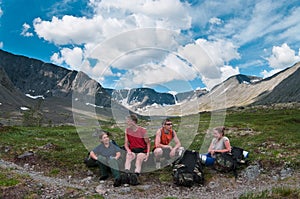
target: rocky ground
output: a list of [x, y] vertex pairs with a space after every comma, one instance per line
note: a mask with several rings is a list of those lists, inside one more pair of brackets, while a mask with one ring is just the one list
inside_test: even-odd
[[[43, 172], [37, 172], [34, 167], [28, 164], [20, 165], [8, 161], [0, 160], [0, 169], [5, 170], [17, 175], [26, 176], [22, 182], [15, 186], [2, 188], [0, 190], [0, 198], [16, 198], [24, 198], [24, 195], [31, 198], [97, 198], [100, 194], [105, 198], [164, 198], [168, 197], [187, 198], [237, 198], [244, 193], [251, 192], [257, 192], [265, 190], [270, 190], [275, 187], [281, 187], [299, 189], [300, 176], [299, 172], [287, 167], [278, 167], [270, 169], [266, 169], [261, 163], [254, 163], [246, 167], [239, 171], [239, 176], [237, 180], [230, 174], [225, 174], [219, 173], [211, 169], [206, 170], [210, 176], [203, 185], [190, 188], [178, 187], [169, 181], [163, 182], [147, 173], [141, 175], [140, 180], [141, 184], [136, 186], [129, 186], [113, 187], [113, 180], [109, 179], [104, 182], [99, 182], [98, 177], [94, 172], [90, 171], [82, 175], [82, 177], [75, 177], [71, 176], [59, 178], [45, 176]], [[295, 195], [296, 199], [299, 195]]]

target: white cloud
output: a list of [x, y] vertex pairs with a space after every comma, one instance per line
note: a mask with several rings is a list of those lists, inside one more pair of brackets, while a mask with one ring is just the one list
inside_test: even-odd
[[34, 34], [27, 31], [32, 27], [28, 24], [26, 23], [23, 24], [23, 28], [21, 34], [21, 35], [27, 37], [32, 37], [33, 35]]
[[35, 31], [39, 37], [47, 41], [52, 42], [57, 45], [76, 44], [80, 45], [81, 44], [92, 42], [100, 42], [100, 38], [102, 37], [103, 32], [101, 26], [105, 25], [103, 20], [100, 15], [91, 19], [87, 19], [86, 17], [77, 17], [66, 15], [60, 19], [54, 16], [51, 21], [44, 21], [40, 18], [36, 18], [33, 23]]
[[209, 22], [211, 24], [219, 25], [222, 24], [222, 20], [216, 17], [214, 17], [210, 19]]
[[44, 21], [38, 17], [34, 21], [34, 28], [39, 37], [58, 45], [73, 44], [97, 43], [114, 36], [122, 32], [132, 30], [138, 28], [145, 28], [149, 27], [153, 28], [163, 28], [177, 30], [187, 29], [191, 27], [191, 20], [184, 6], [178, 1], [169, 0], [159, 1], [108, 1], [93, 1], [91, 0], [90, 3], [93, 7], [95, 14], [92, 18], [80, 17], [65, 15], [61, 19], [54, 16], [51, 21]]
[[120, 0], [111, 1], [109, 0], [103, 0], [101, 1], [90, 1], [91, 5], [93, 5], [95, 9], [97, 15], [109, 16], [109, 17], [113, 16], [114, 19], [119, 20], [121, 19], [134, 25], [134, 27], [139, 28], [152, 27], [165, 28], [175, 30], [188, 29], [191, 25], [191, 19], [185, 6], [186, 5], [177, 0], [163, 0], [151, 1], [143, 0], [145, 1], [137, 0], [126, 1]]
[[3, 13], [3, 11], [1, 7], [0, 8], [0, 17], [2, 17]]
[[210, 90], [216, 85], [219, 84], [224, 81], [230, 77], [234, 75], [240, 74], [239, 68], [237, 67], [234, 68], [234, 67], [227, 65], [225, 65], [219, 68], [220, 72], [220, 77], [218, 78], [208, 78], [204, 76], [203, 79], [204, 84], [208, 87], [206, 88]]
[[[169, 51], [176, 50], [178, 44], [174, 39], [174, 32], [191, 28], [191, 19], [186, 8], [187, 5], [178, 1], [171, 0], [157, 1], [139, 1], [141, 0], [126, 1], [90, 0], [90, 5], [94, 10], [94, 14], [91, 18], [83, 17], [78, 17], [66, 15], [60, 18], [53, 16], [51, 20], [47, 21], [37, 18], [33, 21], [34, 30], [40, 38], [58, 45], [74, 45], [69, 49], [65, 47], [52, 55], [51, 60], [58, 64], [64, 63], [69, 65], [72, 69], [81, 70], [90, 76], [97, 79], [103, 79], [103, 75], [113, 75], [109, 65], [110, 64], [119, 69], [132, 70], [136, 70], [134, 74], [140, 74], [139, 69], [157, 63], [162, 62], [167, 55], [158, 50], [138, 50], [145, 48], [157, 48]], [[155, 79], [135, 78], [135, 83], [148, 84], [153, 84]], [[91, 66], [88, 61], [79, 63], [89, 57], [98, 60], [96, 66]], [[151, 30], [147, 32], [147, 28], [165, 29], [154, 32]], [[174, 78], [179, 78], [174, 73], [175, 77], [169, 76], [168, 81]], [[141, 51], [135, 55], [129, 51]], [[147, 69], [150, 74], [155, 73], [154, 70]], [[168, 80], [163, 78], [161, 79], [157, 79], [162, 82]], [[139, 68], [134, 68], [138, 66], [144, 66]], [[162, 63], [156, 65], [160, 67]], [[140, 32], [135, 30], [141, 29]], [[81, 52], [78, 51], [81, 47]]]
[[276, 24], [282, 17], [282, 13], [278, 12], [277, 11], [277, 10], [280, 6], [280, 2], [266, 1], [261, 1], [257, 3], [256, 3], [254, 7], [250, 16], [252, 18], [248, 19], [246, 18], [242, 19], [246, 22], [241, 28], [241, 31], [235, 36], [239, 41], [240, 44], [244, 44], [266, 35], [272, 31], [272, 25]]
[[269, 66], [273, 69], [269, 71], [265, 70], [264, 69], [261, 73], [261, 75], [265, 78], [269, 77], [275, 74], [288, 67], [289, 67], [295, 63], [300, 61], [300, 48], [297, 56], [295, 52], [295, 51], [290, 48], [286, 43], [284, 43], [280, 46], [273, 46], [272, 51], [272, 55], [268, 58], [266, 58], [269, 63]]
[[[233, 0], [224, 8], [224, 3], [212, 0], [201, 2], [192, 7], [183, 1], [177, 0], [158, 0], [154, 1], [144, 0], [133, 0], [129, 1], [115, 0], [90, 0], [89, 4], [93, 11], [92, 15], [80, 17], [67, 15], [59, 17], [54, 15], [51, 20], [47, 21], [37, 17], [33, 23], [35, 33], [41, 38], [58, 46], [61, 50], [52, 55], [51, 60], [58, 64], [68, 64], [72, 69], [81, 70], [96, 79], [103, 80], [107, 75], [120, 77], [118, 84], [123, 84], [127, 86], [135, 84], [146, 85], [162, 84], [174, 80], [191, 80], [196, 77], [201, 78], [209, 88], [230, 76], [238, 73], [240, 68], [231, 66], [230, 61], [241, 58], [238, 49], [246, 50], [249, 44], [255, 46], [254, 51], [258, 51], [286, 40], [289, 44], [296, 39], [300, 40], [300, 8], [292, 9], [290, 13], [284, 2], [267, 0], [263, 1], [251, 1]], [[278, 67], [292, 60], [292, 52], [285, 50], [285, 56], [279, 49], [268, 59], [269, 63]], [[180, 40], [170, 33], [162, 34], [163, 31], [147, 31], [147, 28], [162, 29], [178, 33], [187, 31], [191, 40]], [[259, 58], [255, 57], [255, 61], [248, 61], [255, 53], [250, 52], [243, 56], [244, 62], [238, 66], [245, 68], [260, 62]], [[126, 73], [112, 73], [111, 67], [120, 70], [131, 70]], [[187, 62], [167, 54], [173, 52], [183, 57]], [[194, 40], [194, 27], [198, 38], [200, 34], [203, 39]], [[97, 60], [95, 66], [88, 62], [87, 58]], [[68, 5], [68, 1], [64, 1], [64, 6]], [[263, 71], [265, 75], [272, 72]], [[298, 56], [294, 54], [294, 60]], [[188, 66], [188, 61], [192, 66]]]
[[[158, 63], [150, 62], [141, 64], [131, 68], [128, 72], [123, 75], [117, 83], [117, 87], [129, 87], [127, 88], [137, 87], [137, 85], [150, 87], [152, 86], [163, 85], [168, 82], [176, 80], [181, 80], [187, 82], [197, 77], [197, 73], [194, 68], [188, 65], [184, 60], [180, 59], [177, 55], [173, 54], [168, 54], [163, 61], [161, 61]], [[162, 53], [161, 51], [158, 52]]]
[[239, 72], [238, 68], [234, 69], [228, 66], [226, 66], [228, 62], [234, 59], [238, 59], [241, 57], [237, 51], [237, 47], [232, 44], [231, 42], [223, 40], [213, 41], [209, 41], [202, 39], [197, 39], [194, 44], [189, 44], [185, 46], [179, 50], [179, 54], [183, 55], [195, 68], [198, 74], [201, 78], [208, 88], [212, 88], [214, 85], [219, 83], [230, 76], [230, 74], [236, 74], [238, 70]]
[[294, 50], [293, 50], [285, 43], [280, 46], [273, 46], [272, 51], [272, 55], [268, 58], [267, 59], [269, 63], [270, 67], [274, 68], [275, 69], [285, 69], [285, 68], [290, 66], [299, 61], [300, 61], [300, 54], [298, 51], [298, 55], [296, 55]]
[[271, 76], [281, 71], [281, 69], [274, 69], [270, 71], [264, 70], [260, 73], [263, 77], [264, 78], [270, 77]]
[[300, 40], [300, 25], [299, 21], [300, 17], [300, 7], [293, 9], [285, 16], [279, 16], [278, 19], [277, 23], [273, 24], [270, 28], [270, 32], [279, 31], [280, 31], [279, 34], [273, 34], [267, 35], [267, 36], [266, 40], [271, 43], [277, 40], [283, 41], [288, 43], [292, 43]]
[[55, 63], [60, 64], [65, 63], [70, 66], [73, 66], [74, 69], [79, 69], [80, 65], [82, 64], [83, 54], [82, 49], [77, 47], [76, 47], [72, 49], [68, 48], [64, 48], [59, 52], [61, 53], [54, 53], [51, 58], [51, 60]]
[[3, 48], [4, 45], [2, 41], [0, 43], [0, 48]]

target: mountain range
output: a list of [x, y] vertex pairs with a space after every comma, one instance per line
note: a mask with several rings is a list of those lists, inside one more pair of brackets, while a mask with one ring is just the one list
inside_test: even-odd
[[[116, 90], [107, 88], [103, 88], [101, 84], [94, 80], [84, 73], [67, 69], [53, 64], [47, 63], [34, 59], [0, 50], [0, 123], [9, 124], [22, 124], [27, 117], [32, 117], [35, 121], [40, 120], [43, 124], [47, 123], [52, 124], [72, 124], [74, 121], [73, 115], [74, 111], [81, 112], [85, 112], [87, 105], [89, 110], [96, 109], [97, 115], [101, 118], [109, 118], [113, 117], [113, 109], [136, 113], [142, 115], [179, 115], [185, 115], [234, 107], [241, 107], [251, 105], [267, 105], [279, 103], [300, 102], [300, 62], [268, 78], [264, 79], [258, 77], [243, 75], [236, 75], [229, 78], [209, 91], [202, 89], [183, 93], [179, 93], [175, 95], [168, 93], [160, 93], [150, 88], [140, 88]], [[86, 115], [90, 115], [87, 111]]]

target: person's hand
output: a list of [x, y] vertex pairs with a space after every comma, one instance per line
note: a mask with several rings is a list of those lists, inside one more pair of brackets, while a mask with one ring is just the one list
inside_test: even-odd
[[112, 157], [112, 159], [118, 160], [118, 158], [119, 157], [116, 156]]
[[145, 158], [144, 161], [145, 163], [147, 161], [149, 157], [149, 153], [147, 153]]
[[171, 156], [169, 157], [174, 157], [176, 152], [176, 149], [174, 148], [172, 149], [171, 150], [169, 155]]
[[128, 150], [127, 153], [129, 157], [130, 157], [134, 156], [134, 153], [130, 150]]

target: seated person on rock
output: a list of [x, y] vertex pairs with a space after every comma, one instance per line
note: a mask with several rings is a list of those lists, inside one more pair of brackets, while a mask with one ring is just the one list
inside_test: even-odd
[[202, 154], [200, 154], [200, 158], [201, 158], [203, 163], [205, 163], [205, 165], [210, 166], [214, 164], [215, 158], [215, 153], [222, 153], [231, 152], [231, 147], [229, 139], [226, 137], [224, 131], [225, 131], [225, 127], [221, 126], [223, 127], [215, 127], [213, 130], [213, 138], [210, 145], [208, 149], [208, 153], [204, 155]]
[[[125, 131], [125, 139], [124, 146], [126, 150], [127, 154], [126, 155], [125, 168], [125, 172], [127, 173], [131, 173], [132, 184], [135, 185], [138, 183], [138, 177], [141, 172], [142, 167], [143, 163], [147, 161], [149, 157], [150, 151], [150, 140], [147, 133], [147, 130], [137, 124], [138, 120], [137, 115], [133, 114], [130, 114], [127, 118], [127, 127]], [[135, 161], [135, 168], [133, 174], [131, 171], [131, 163], [134, 159]]]
[[[185, 148], [181, 147], [181, 143], [177, 135], [176, 131], [172, 129], [172, 121], [169, 119], [165, 119], [162, 123], [162, 127], [157, 130], [155, 138], [155, 144], [153, 152], [154, 152], [155, 160], [156, 164], [156, 168], [159, 169], [161, 168], [161, 157], [165, 156], [165, 157], [169, 158], [173, 158], [177, 155], [180, 155], [181, 153], [184, 149]], [[170, 144], [173, 139], [175, 143], [175, 145], [173, 148]]]
[[120, 148], [119, 148], [111, 142], [109, 136], [109, 132], [103, 131], [102, 131], [99, 136], [99, 137], [101, 144], [94, 148], [90, 153], [90, 158], [96, 160], [98, 165], [99, 165], [101, 175], [100, 180], [106, 180], [109, 176], [108, 170], [109, 168], [114, 178], [114, 186], [116, 187], [121, 185], [120, 174], [119, 170], [118, 161], [121, 155]]

